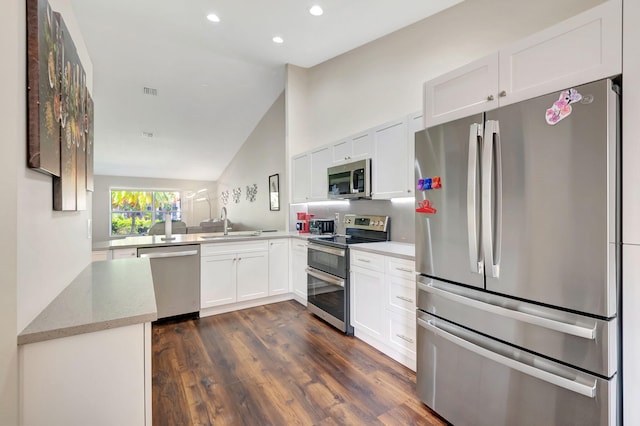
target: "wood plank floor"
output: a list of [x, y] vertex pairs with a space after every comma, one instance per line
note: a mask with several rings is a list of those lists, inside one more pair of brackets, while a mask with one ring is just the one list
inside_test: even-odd
[[293, 301], [288, 301], [199, 319], [153, 325], [153, 425], [359, 425], [442, 425], [446, 424], [415, 397], [415, 373], [355, 338], [345, 336], [307, 312], [304, 307]]

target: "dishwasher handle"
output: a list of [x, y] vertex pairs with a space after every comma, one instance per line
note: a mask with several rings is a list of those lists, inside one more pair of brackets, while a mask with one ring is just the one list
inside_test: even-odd
[[187, 251], [169, 252], [156, 252], [140, 254], [139, 258], [147, 258], [151, 259], [156, 258], [167, 258], [180, 257], [196, 255], [198, 254], [198, 250], [185, 250]]

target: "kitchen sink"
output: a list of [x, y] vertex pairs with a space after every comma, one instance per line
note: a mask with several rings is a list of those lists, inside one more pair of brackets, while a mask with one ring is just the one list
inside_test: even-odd
[[260, 236], [262, 231], [236, 231], [234, 232], [230, 232], [226, 235], [221, 232], [203, 235], [199, 237], [204, 240], [222, 239], [247, 238], [245, 237]]

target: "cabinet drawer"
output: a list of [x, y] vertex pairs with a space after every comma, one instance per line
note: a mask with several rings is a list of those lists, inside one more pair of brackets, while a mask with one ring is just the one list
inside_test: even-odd
[[409, 260], [391, 257], [386, 257], [386, 274], [392, 276], [400, 277], [408, 280], [415, 281], [415, 262]]
[[384, 272], [384, 256], [372, 253], [365, 252], [356, 250], [351, 250], [351, 259], [350, 261], [352, 266], [358, 266], [363, 268], [380, 272]]
[[122, 249], [113, 249], [112, 252], [112, 259], [116, 259], [133, 258], [137, 257], [137, 249], [135, 248], [124, 248]]
[[268, 251], [268, 240], [262, 240], [260, 241], [230, 243], [210, 243], [201, 245], [201, 257], [204, 256], [216, 254], [231, 253], [256, 252], [257, 251]]
[[387, 276], [387, 309], [407, 315], [415, 315], [416, 305], [415, 296], [416, 298], [415, 281], [408, 280], [398, 277], [391, 277]]
[[405, 352], [409, 351], [415, 355], [416, 349], [416, 321], [415, 316], [411, 317], [407, 317], [387, 310], [388, 331], [389, 333], [388, 338], [392, 346]]

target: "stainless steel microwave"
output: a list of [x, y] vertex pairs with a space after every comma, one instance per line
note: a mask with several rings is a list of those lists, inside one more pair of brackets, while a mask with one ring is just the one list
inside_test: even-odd
[[365, 198], [371, 198], [371, 159], [364, 159], [357, 161], [328, 168], [328, 199], [334, 199]]

